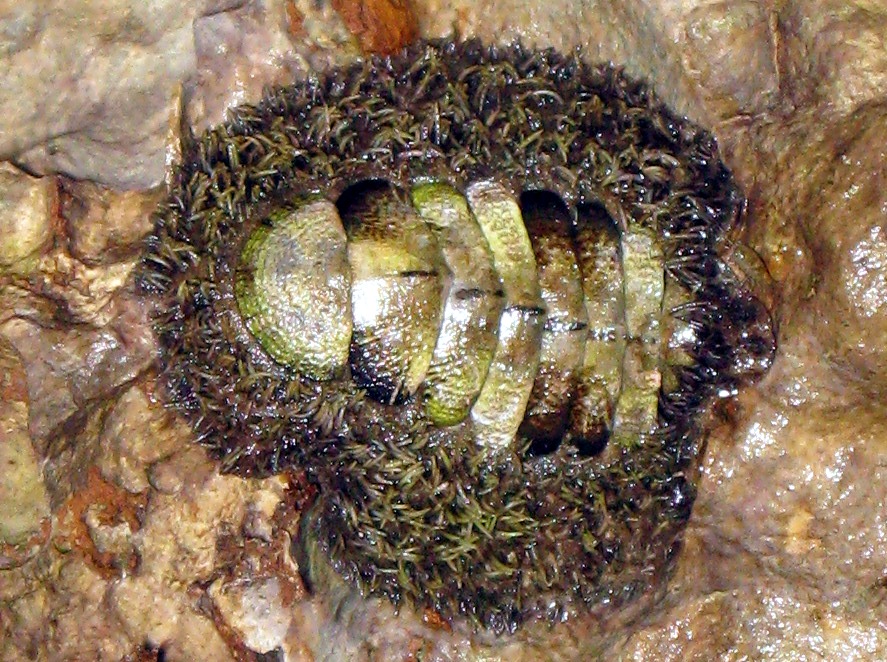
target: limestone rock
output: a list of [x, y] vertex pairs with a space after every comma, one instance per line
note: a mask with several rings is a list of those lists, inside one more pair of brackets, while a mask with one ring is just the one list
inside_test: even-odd
[[34, 257], [47, 247], [53, 236], [53, 218], [57, 205], [57, 184], [53, 177], [34, 178], [7, 163], [0, 162], [0, 273], [16, 266], [16, 271], [27, 271], [34, 261], [27, 264], [21, 263]]
[[76, 181], [65, 178], [61, 180], [60, 213], [68, 236], [69, 252], [73, 257], [89, 267], [111, 264], [129, 259], [138, 254], [142, 246], [142, 240], [153, 228], [151, 215], [163, 196], [160, 188], [146, 191], [120, 191], [86, 181]]
[[0, 334], [0, 573], [5, 568], [22, 563], [33, 555], [46, 540], [49, 526], [49, 503], [38, 458], [28, 432], [28, 399], [25, 373], [20, 357], [6, 338]]
[[[118, 328], [88, 329], [74, 327], [69, 331], [45, 329], [21, 319], [15, 319], [4, 325], [2, 330], [21, 354], [27, 375], [28, 390], [31, 403], [29, 426], [32, 437], [38, 445], [45, 444], [51, 432], [85, 404], [108, 395], [113, 388], [132, 379], [154, 358], [136, 343], [127, 342], [123, 339], [134, 338], [131, 326], [123, 324]], [[118, 318], [121, 322], [126, 318], [123, 314]]]
[[143, 389], [138, 386], [133, 386], [124, 392], [109, 411], [100, 435], [102, 451], [98, 464], [104, 476], [132, 493], [145, 492], [149, 487], [148, 472], [153, 464], [172, 455], [188, 442], [186, 437], [168, 414], [151, 401]]

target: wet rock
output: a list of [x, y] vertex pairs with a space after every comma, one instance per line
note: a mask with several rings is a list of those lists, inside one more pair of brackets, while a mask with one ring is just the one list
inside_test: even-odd
[[63, 178], [60, 182], [60, 212], [68, 238], [68, 248], [71, 255], [85, 265], [92, 267], [124, 261], [137, 255], [142, 247], [141, 241], [153, 228], [151, 215], [163, 196], [161, 188], [145, 191], [120, 191], [89, 182]]
[[876, 624], [877, 620], [868, 616], [848, 617], [839, 605], [812, 605], [803, 593], [799, 593], [776, 577], [766, 585], [753, 590], [720, 591], [700, 600], [690, 601], [664, 614], [662, 618], [632, 634], [618, 649], [618, 660], [652, 660], [675, 661], [691, 659], [752, 659], [756, 660], [799, 659], [799, 651], [808, 651], [823, 659], [873, 660], [883, 658], [887, 638]]
[[221, 662], [235, 659], [210, 620], [196, 612], [186, 594], [175, 587], [159, 582], [150, 576], [126, 579], [117, 584], [110, 593], [110, 605], [130, 640], [144, 642], [154, 648], [162, 648], [166, 659], [173, 660], [217, 660]]
[[[797, 359], [788, 358], [774, 366], [778, 378], [766, 385], [766, 400], [755, 402], [734, 443], [716, 439], [694, 515], [694, 528], [709, 551], [725, 554], [732, 560], [723, 564], [719, 580], [711, 580], [721, 588], [729, 576], [737, 583], [766, 580], [735, 571], [744, 553], [800, 586], [818, 602], [829, 603], [850, 601], [881, 582], [887, 563], [887, 487], [884, 483], [883, 458], [887, 452], [887, 413], [882, 406], [866, 407], [856, 402], [854, 392], [818, 383], [816, 370], [796, 369]], [[833, 413], [836, 406], [853, 413], [847, 418], [835, 420]]]
[[775, 15], [762, 3], [750, 1], [697, 4], [686, 16], [686, 36], [681, 41], [680, 55], [682, 68], [709, 110], [707, 124], [745, 114], [760, 113], [772, 107], [779, 99], [780, 83], [776, 58]]
[[[117, 192], [92, 184], [62, 180], [62, 188], [49, 214], [40, 206], [44, 226], [59, 224], [55, 244], [51, 249], [45, 241], [40, 253], [33, 253], [28, 241], [11, 230], [7, 232], [25, 257], [12, 268], [19, 276], [0, 281], [0, 325], [14, 317], [29, 319], [45, 327], [57, 327], [63, 324], [87, 324], [100, 327], [114, 322], [128, 305], [117, 297], [128, 283], [139, 256], [143, 237], [152, 227], [150, 212], [159, 199], [159, 192], [131, 193]], [[28, 212], [18, 208], [15, 218], [29, 219]], [[43, 178], [38, 182], [51, 182], [54, 188], [56, 178]]]
[[639, 1], [594, 3], [526, 2], [521, 1], [447, 2], [432, 0], [423, 3], [419, 21], [425, 34], [451, 34], [454, 27], [462, 33], [476, 35], [489, 42], [502, 43], [519, 39], [542, 47], [551, 46], [567, 52], [579, 45], [586, 58], [595, 61], [611, 61], [625, 67], [629, 74], [650, 80], [666, 103], [695, 120], [711, 126], [720, 120], [747, 113], [760, 113], [780, 103], [782, 94], [777, 55], [779, 43], [776, 15], [759, 2], [712, 2], [707, 0], [644, 2]]
[[319, 69], [336, 62], [344, 63], [359, 55], [360, 47], [355, 36], [345, 23], [341, 14], [337, 12], [330, 0], [284, 0], [283, 6], [287, 21], [287, 31], [293, 42], [305, 44], [308, 48], [304, 55], [313, 69]]
[[[194, 121], [221, 121], [228, 104], [258, 99], [263, 86], [291, 80], [293, 72], [341, 56], [341, 51], [332, 55], [328, 16], [336, 13], [325, 3], [280, 1], [206, 0], [186, 3], [158, 0], [140, 3], [118, 0], [98, 6], [86, 0], [55, 2], [0, 7], [0, 70], [14, 72], [0, 91], [0, 159], [14, 161], [34, 173], [60, 173], [122, 189], [147, 189], [164, 181], [169, 144], [168, 125], [178, 117], [183, 95], [192, 101], [187, 115]], [[295, 9], [301, 14], [304, 31], [290, 42], [290, 17]], [[335, 15], [345, 41], [353, 39]]]
[[171, 455], [188, 442], [181, 428], [177, 427], [175, 419], [152, 401], [142, 386], [132, 386], [123, 393], [110, 410], [104, 422], [100, 436], [102, 451], [98, 461], [98, 465], [104, 477], [132, 493], [143, 492], [149, 488], [148, 472], [153, 464]]
[[53, 219], [57, 205], [57, 183], [53, 177], [34, 178], [7, 163], [0, 162], [0, 273], [7, 271], [26, 272], [34, 266], [34, 258], [51, 243], [53, 235]]
[[816, 110], [804, 111], [783, 124], [768, 120], [744, 133], [752, 138], [734, 149], [739, 176], [746, 181], [751, 213], [750, 243], [756, 247], [778, 286], [782, 307], [775, 311], [780, 324], [782, 345], [788, 347], [814, 339], [820, 346], [819, 358], [863, 390], [876, 393], [887, 387], [883, 338], [887, 327], [887, 283], [885, 279], [887, 248], [883, 238], [887, 221], [884, 162], [887, 139], [884, 103], [865, 106], [835, 119]]
[[136, 571], [117, 582], [110, 594], [111, 605], [125, 630], [134, 641], [144, 641], [163, 647], [168, 659], [234, 659], [211, 620], [196, 611], [193, 599], [181, 587], [209, 580], [214, 570], [216, 557], [216, 540], [219, 532], [236, 528], [243, 515], [243, 488], [240, 481], [206, 473], [202, 480], [196, 480], [173, 496], [155, 494], [146, 506], [142, 526], [135, 540], [140, 562]]
[[76, 553], [77, 557], [85, 560], [103, 577], [109, 580], [131, 572], [138, 564], [134, 536], [141, 526], [140, 518], [147, 498], [143, 495], [132, 495], [104, 480], [93, 465], [83, 469], [84, 474], [76, 489], [68, 489], [69, 495], [56, 512], [56, 529], [54, 533], [54, 544], [59, 549]]
[[105, 602], [108, 585], [94, 569], [79, 559], [73, 558], [59, 565], [56, 585], [60, 595], [52, 597], [51, 608], [53, 627], [48, 629], [45, 623], [40, 627], [44, 635], [43, 655], [46, 659], [61, 660], [85, 659], [106, 661], [119, 660], [133, 645], [113, 619], [109, 619]]
[[245, 511], [245, 498], [248, 488], [244, 480], [208, 473], [204, 481], [188, 485], [175, 495], [158, 494], [153, 497], [143, 525], [139, 548], [141, 558], [140, 575], [157, 578], [167, 582], [199, 582], [209, 579], [215, 567], [218, 552], [216, 544], [218, 535], [227, 530], [239, 530]]
[[45, 625], [49, 612], [49, 601], [50, 588], [47, 582], [41, 583], [32, 576], [25, 580], [19, 576], [10, 582], [8, 576], [12, 572], [6, 572], [3, 577], [4, 581], [0, 583], [0, 593], [3, 599], [0, 609], [0, 657], [4, 662], [25, 659], [37, 659], [40, 652], [45, 649]]
[[288, 660], [310, 660], [298, 623], [298, 615], [305, 598], [305, 591], [296, 562], [291, 555], [291, 539], [297, 527], [299, 512], [296, 506], [298, 489], [289, 479], [280, 476], [251, 482], [244, 517], [240, 530], [221, 533], [218, 542], [219, 556], [216, 565], [222, 572], [207, 591], [219, 627], [232, 649], [263, 653], [280, 652]]
[[[107, 513], [104, 505], [93, 504], [81, 515], [88, 530], [92, 543], [99, 554], [125, 561], [118, 564], [122, 567], [135, 564], [133, 552], [133, 529], [130, 523], [125, 521], [117, 523], [106, 523]], [[126, 563], [125, 559], [133, 559], [133, 563]]]
[[75, 327], [68, 331], [45, 329], [23, 319], [14, 319], [3, 325], [2, 330], [22, 356], [27, 374], [28, 389], [31, 405], [29, 427], [33, 440], [43, 448], [50, 433], [82, 407], [109, 395], [114, 388], [131, 380], [146, 368], [153, 359], [146, 346], [140, 343], [141, 336], [137, 327], [126, 323], [127, 315], [122, 310], [117, 321], [107, 328], [97, 329]]
[[162, 459], [150, 467], [148, 471], [148, 479], [153, 489], [163, 494], [174, 495], [206, 480], [214, 470], [203, 449], [189, 444], [191, 440], [187, 434], [182, 434], [181, 439], [183, 446], [179, 452], [166, 459]]
[[10, 343], [0, 334], [0, 477], [0, 566], [0, 570], [20, 564], [32, 557], [46, 540], [49, 532], [49, 503], [38, 458], [28, 433], [28, 398], [25, 372], [20, 358]]
[[208, 592], [226, 625], [235, 631], [246, 647], [257, 653], [268, 653], [276, 649], [284, 647], [291, 620], [290, 609], [293, 604], [284, 602], [280, 581], [275, 578], [269, 578], [263, 580], [253, 581], [248, 580], [242, 583], [223, 583], [219, 581], [210, 586]]
[[855, 379], [875, 393], [887, 393], [887, 277], [887, 171], [884, 166], [887, 156], [887, 106], [880, 104], [861, 109], [830, 129], [816, 155], [822, 162], [822, 176], [813, 182], [809, 202], [810, 216], [803, 221], [809, 232], [819, 268], [814, 291], [802, 316], [823, 343], [826, 361], [850, 372]]
[[[179, 588], [184, 585], [196, 587], [209, 582], [233, 562], [226, 541], [241, 531], [248, 511], [273, 510], [283, 496], [283, 484], [278, 478], [260, 482], [220, 476], [213, 471], [213, 466], [204, 455], [205, 470], [191, 474], [194, 478], [182, 484], [175, 494], [154, 493], [145, 510], [142, 527], [136, 539], [140, 562], [137, 570], [114, 586], [111, 599], [114, 609], [132, 638], [163, 645], [171, 659], [233, 659], [230, 647], [214, 623], [196, 611], [193, 599]], [[214, 580], [211, 595], [229, 627], [247, 639], [255, 650], [276, 648], [285, 633], [289, 615], [287, 609], [301, 594], [291, 586], [296, 576], [295, 569], [284, 571], [270, 558], [267, 566], [261, 554], [249, 555], [242, 560], [244, 573], [239, 580]], [[193, 458], [194, 454], [186, 450], [184, 456]], [[236, 636], [231, 643], [240, 645]], [[269, 567], [278, 568], [271, 574]]]
[[223, 121], [228, 108], [260, 99], [265, 86], [286, 84], [296, 76], [307, 73], [309, 64], [293, 47], [288, 27], [289, 21], [285, 3], [278, 0], [268, 3], [244, 2], [228, 11], [199, 16], [194, 23], [194, 40], [198, 86], [187, 105], [186, 112], [189, 123], [198, 131]]
[[53, 319], [71, 323], [85, 323], [97, 326], [104, 326], [113, 320], [118, 311], [111, 307], [112, 300], [128, 280], [135, 265], [135, 259], [100, 267], [90, 267], [73, 258], [66, 251], [58, 250], [44, 256], [30, 278], [29, 286], [30, 290], [54, 304]]
[[264, 488], [256, 493], [248, 504], [243, 526], [243, 532], [245, 536], [269, 543], [273, 540], [275, 523], [273, 518], [282, 500], [288, 498], [286, 491], [287, 485], [286, 481], [279, 477], [268, 479], [262, 482]]
[[739, 616], [736, 612], [734, 602], [727, 593], [715, 592], [697, 600], [684, 602], [676, 613], [668, 611], [659, 619], [629, 636], [628, 641], [620, 645], [618, 660], [640, 660], [650, 659], [673, 661], [692, 659], [715, 659], [728, 656], [735, 651], [736, 639], [735, 629]]
[[64, 172], [72, 176], [127, 187], [147, 187], [163, 180], [165, 135], [173, 89], [195, 69], [191, 22], [215, 3], [204, 1], [184, 4], [162, 0], [140, 3], [119, 0], [99, 6], [87, 1], [34, 3], [25, 10], [6, 4], [0, 19], [1, 24], [11, 21], [17, 26], [7, 38], [6, 47], [0, 53], [0, 68], [12, 73], [0, 96], [0, 158], [13, 158], [35, 172]]
[[887, 28], [887, 8], [881, 3], [868, 0], [804, 0], [786, 4], [780, 10], [780, 18], [792, 39], [787, 42], [785, 69], [792, 71], [800, 89], [796, 91], [833, 112], [844, 113], [871, 100], [883, 99], [887, 91], [887, 43], [883, 37]]

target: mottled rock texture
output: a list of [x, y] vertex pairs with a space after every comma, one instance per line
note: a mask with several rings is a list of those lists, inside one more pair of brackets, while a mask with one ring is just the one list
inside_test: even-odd
[[0, 201], [0, 270], [8, 272], [13, 271], [25, 271], [34, 264], [34, 257], [52, 240], [51, 221], [57, 201], [57, 190], [52, 180], [48, 178], [34, 178], [7, 163], [0, 163], [0, 190], [2, 194]]
[[[563, 2], [433, 0], [362, 2], [348, 5], [304, 0], [0, 2], [0, 161], [0, 222], [0, 604], [0, 659], [193, 660], [257, 659], [266, 652], [285, 660], [351, 659], [656, 660], [887, 659], [887, 179], [887, 7], [881, 2], [640, 0]], [[582, 49], [589, 59], [609, 59], [650, 80], [667, 103], [713, 129], [749, 199], [743, 239], [759, 256], [736, 254], [779, 323], [779, 354], [767, 378], [719, 410], [680, 564], [663, 601], [627, 624], [559, 628], [529, 641], [473, 643], [427, 614], [394, 616], [390, 610], [366, 610], [347, 596], [306, 597], [290, 543], [310, 491], [295, 475], [260, 481], [224, 476], [155, 395], [154, 340], [130, 277], [178, 135], [184, 124], [197, 130], [222, 120], [227, 106], [259, 98], [262, 88], [356, 56], [361, 47], [384, 50], [410, 34], [412, 20], [422, 36], [459, 35]]]
[[28, 396], [24, 368], [21, 358], [8, 341], [0, 335], [0, 435], [0, 470], [2, 477], [0, 484], [0, 510], [4, 515], [0, 520], [0, 570], [19, 565], [32, 556], [47, 537], [50, 512], [48, 499], [36, 450], [31, 443], [28, 431]]

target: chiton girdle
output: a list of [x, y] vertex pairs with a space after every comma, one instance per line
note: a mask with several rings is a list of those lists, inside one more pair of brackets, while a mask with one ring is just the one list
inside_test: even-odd
[[[251, 476], [302, 468], [319, 489], [308, 530], [342, 575], [370, 593], [434, 610], [497, 631], [512, 630], [526, 620], [619, 604], [651, 587], [650, 569], [667, 571], [694, 497], [694, 472], [704, 443], [706, 414], [718, 393], [730, 393], [768, 368], [775, 347], [769, 315], [724, 263], [725, 241], [735, 225], [743, 201], [708, 132], [671, 114], [646, 87], [608, 66], [593, 66], [551, 51], [438, 42], [417, 44], [398, 56], [364, 61], [270, 93], [258, 105], [234, 108], [228, 122], [188, 141], [147, 251], [139, 287], [157, 303], [156, 324], [169, 400], [191, 420], [197, 435], [221, 460], [223, 469]], [[475, 391], [461, 407], [429, 409], [421, 369], [407, 381], [379, 380], [374, 359], [321, 308], [314, 325], [321, 334], [335, 330], [338, 359], [304, 363], [326, 351], [326, 341], [314, 335], [272, 339], [266, 311], [278, 304], [265, 295], [280, 274], [251, 268], [258, 255], [274, 255], [287, 218], [320, 204], [348, 215], [348, 199], [359, 209], [379, 189], [399, 204], [416, 203], [416, 190], [435, 185], [448, 187], [481, 214], [476, 195], [485, 185], [529, 219], [534, 264], [558, 235], [573, 247], [576, 267], [591, 280], [613, 268], [624, 278], [618, 287], [602, 276], [591, 290], [621, 297], [620, 330], [590, 333], [588, 286], [584, 312], [553, 318], [555, 327], [582, 331], [582, 342], [622, 342], [617, 369], [623, 385], [610, 404], [631, 413], [620, 434], [614, 412], [572, 421], [582, 381], [568, 374], [568, 409], [544, 410], [554, 422], [524, 417], [517, 433], [493, 445], [484, 443]], [[491, 248], [503, 309], [531, 317], [539, 354], [548, 308], [584, 295], [545, 286], [545, 272], [530, 277], [519, 267], [510, 285]], [[583, 264], [587, 223], [597, 228], [601, 251]], [[522, 410], [564, 388], [549, 379]], [[351, 256], [339, 265], [353, 276], [363, 263]], [[399, 275], [423, 277], [435, 270], [402, 268]], [[501, 314], [487, 340], [502, 341]], [[362, 222], [359, 212], [344, 226], [352, 230]], [[350, 360], [340, 361], [344, 337]], [[344, 245], [362, 242], [358, 231]]]

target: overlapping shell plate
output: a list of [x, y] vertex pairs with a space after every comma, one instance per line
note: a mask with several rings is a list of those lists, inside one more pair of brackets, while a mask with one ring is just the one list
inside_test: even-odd
[[667, 569], [694, 498], [693, 471], [705, 441], [705, 413], [712, 402], [767, 369], [775, 347], [768, 314], [725, 264], [722, 254], [743, 202], [708, 133], [668, 112], [647, 88], [608, 66], [595, 67], [550, 51], [437, 42], [418, 44], [397, 57], [364, 61], [270, 93], [259, 105], [236, 108], [227, 123], [189, 141], [149, 246], [139, 286], [158, 303], [156, 323], [169, 399], [192, 421], [198, 437], [218, 455], [225, 469], [253, 476], [303, 468], [318, 487], [318, 500], [302, 529], [344, 577], [366, 590], [499, 631], [514, 629], [527, 618], [555, 618], [603, 604], [616, 606], [649, 589]]

